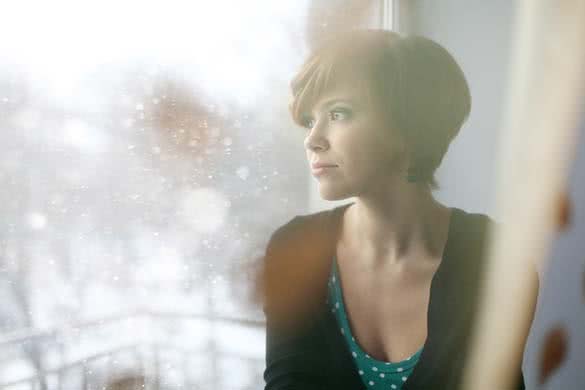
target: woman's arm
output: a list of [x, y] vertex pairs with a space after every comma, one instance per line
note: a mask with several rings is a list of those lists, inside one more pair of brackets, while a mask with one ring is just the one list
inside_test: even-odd
[[287, 329], [274, 323], [271, 319], [270, 314], [267, 314], [266, 339], [266, 367], [264, 373], [264, 379], [266, 383], [265, 390], [327, 390], [325, 376], [327, 359], [324, 354], [323, 343], [319, 338], [318, 333], [319, 328], [317, 324], [308, 325], [304, 328]]
[[268, 243], [264, 258], [259, 282], [266, 321], [266, 367], [264, 372], [265, 390], [327, 390], [326, 375], [328, 360], [326, 356], [327, 346], [322, 334], [322, 326], [319, 322], [317, 312], [309, 309], [318, 298], [311, 291], [306, 282], [308, 275], [314, 275], [308, 264], [312, 263], [303, 249], [312, 244], [302, 238], [308, 233], [302, 217], [296, 217], [273, 233]]

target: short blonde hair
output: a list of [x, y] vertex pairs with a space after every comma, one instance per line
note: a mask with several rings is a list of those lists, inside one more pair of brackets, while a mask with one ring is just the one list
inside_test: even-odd
[[408, 175], [433, 190], [439, 188], [435, 178], [435, 173], [452, 141], [469, 115], [471, 107], [471, 98], [468, 85], [462, 70], [447, 50], [432, 40], [419, 36], [403, 36], [387, 30], [353, 30], [326, 41], [311, 54], [291, 83], [293, 97], [289, 107], [294, 121], [303, 126], [306, 113], [324, 91], [348, 77], [364, 86], [371, 103], [381, 110], [389, 125], [403, 137], [411, 163]]

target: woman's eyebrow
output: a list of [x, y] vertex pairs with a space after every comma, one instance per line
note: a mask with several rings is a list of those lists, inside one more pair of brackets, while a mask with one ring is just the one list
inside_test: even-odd
[[316, 106], [316, 110], [321, 110], [326, 109], [338, 103], [343, 103], [351, 105], [355, 105], [355, 103], [352, 99], [346, 98], [333, 98], [327, 100], [323, 102], [318, 106]]

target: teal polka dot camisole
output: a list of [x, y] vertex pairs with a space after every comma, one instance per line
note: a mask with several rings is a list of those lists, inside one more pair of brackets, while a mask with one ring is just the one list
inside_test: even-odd
[[401, 389], [403, 384], [411, 373], [418, 361], [423, 348], [419, 349], [415, 354], [400, 362], [387, 362], [378, 360], [371, 357], [360, 348], [351, 332], [344, 305], [342, 291], [342, 287], [339, 279], [336, 259], [334, 258], [332, 269], [328, 282], [328, 294], [327, 303], [330, 309], [335, 316], [341, 333], [346, 341], [350, 351], [354, 359], [358, 372], [366, 389], [381, 390], [390, 390]]

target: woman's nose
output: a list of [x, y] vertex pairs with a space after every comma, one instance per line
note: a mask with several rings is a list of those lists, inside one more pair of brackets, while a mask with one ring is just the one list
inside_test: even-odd
[[307, 150], [314, 151], [321, 151], [326, 150], [329, 146], [328, 141], [324, 134], [323, 127], [325, 125], [319, 124], [321, 123], [316, 123], [314, 127], [310, 130], [304, 141], [304, 145]]

